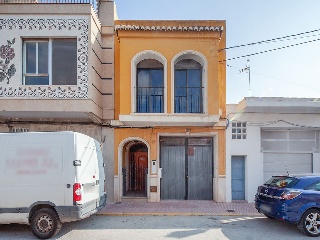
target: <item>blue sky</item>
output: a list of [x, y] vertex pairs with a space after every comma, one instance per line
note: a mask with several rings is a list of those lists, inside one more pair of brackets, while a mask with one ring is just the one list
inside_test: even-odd
[[[320, 29], [320, 0], [200, 0], [115, 0], [119, 19], [124, 20], [226, 20], [227, 47], [267, 40]], [[237, 103], [249, 95], [248, 73], [239, 74], [239, 70], [245, 66], [248, 58], [250, 60], [251, 72], [251, 96], [260, 97], [295, 97], [320, 98], [320, 40], [314, 42], [244, 58], [228, 61], [227, 74], [227, 103]], [[303, 34], [296, 37], [287, 38], [280, 41], [260, 44], [227, 50], [227, 58], [232, 58], [254, 53], [314, 40], [320, 39], [320, 30], [309, 34]]]

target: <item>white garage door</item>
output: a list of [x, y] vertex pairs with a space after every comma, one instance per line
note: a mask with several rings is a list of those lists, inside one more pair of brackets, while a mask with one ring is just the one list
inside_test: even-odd
[[288, 170], [288, 174], [307, 173], [312, 173], [312, 154], [306, 153], [264, 153], [264, 181], [266, 181], [273, 175], [286, 175]]

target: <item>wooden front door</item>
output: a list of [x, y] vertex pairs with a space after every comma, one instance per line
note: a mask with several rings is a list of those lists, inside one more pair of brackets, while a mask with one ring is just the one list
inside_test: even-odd
[[145, 191], [146, 189], [146, 180], [148, 165], [148, 160], [147, 153], [145, 152], [138, 152], [131, 153], [130, 170], [130, 186], [131, 190], [136, 191]]
[[147, 156], [145, 152], [136, 152], [135, 155], [135, 163], [137, 167], [136, 171], [137, 177], [137, 181], [136, 188], [139, 190], [143, 191], [145, 190], [146, 180], [146, 172], [148, 168], [148, 160]]

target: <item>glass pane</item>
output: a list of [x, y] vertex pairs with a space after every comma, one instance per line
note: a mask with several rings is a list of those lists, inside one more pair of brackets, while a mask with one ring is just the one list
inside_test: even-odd
[[188, 102], [188, 113], [200, 113], [201, 111], [201, 102], [202, 104], [201, 95], [201, 89], [199, 88], [188, 88], [188, 94], [187, 98]]
[[25, 85], [48, 85], [49, 83], [49, 77], [47, 76], [26, 76], [25, 79]]
[[26, 73], [36, 73], [36, 42], [26, 42]]
[[175, 70], [175, 87], [186, 87], [187, 85], [187, 81], [186, 83], [187, 77], [187, 71], [185, 70]]
[[185, 96], [187, 95], [186, 86], [187, 88], [186, 81], [186, 71], [184, 70], [176, 70], [175, 73], [175, 95], [176, 97], [181, 96]]
[[200, 70], [196, 69], [195, 70], [191, 69], [189, 69], [188, 72], [188, 87], [201, 87], [201, 75]]
[[38, 42], [38, 73], [41, 74], [48, 73], [48, 42]]
[[149, 70], [145, 69], [138, 69], [138, 77], [137, 86], [140, 87], [150, 87], [149, 74]]
[[187, 100], [186, 96], [177, 96], [176, 94], [175, 99], [175, 112], [178, 113], [186, 113], [187, 111], [187, 107], [186, 109], [187, 105]]
[[274, 176], [272, 177], [264, 184], [270, 186], [284, 188], [282, 187], [290, 188], [297, 184], [299, 181], [299, 179], [297, 178], [286, 176]]
[[163, 87], [163, 70], [161, 69], [150, 69], [151, 82], [151, 86], [156, 87]]
[[210, 138], [198, 138], [194, 139], [188, 139], [188, 144], [191, 145], [211, 145], [212, 143], [212, 139]]
[[158, 113], [163, 112], [163, 69], [138, 69], [137, 90], [137, 112], [142, 113]]
[[54, 39], [52, 43], [52, 85], [77, 85], [77, 39]]

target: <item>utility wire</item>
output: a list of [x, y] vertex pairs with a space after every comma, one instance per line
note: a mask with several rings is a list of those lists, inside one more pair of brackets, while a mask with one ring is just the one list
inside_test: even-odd
[[316, 34], [314, 34], [305, 36], [295, 37], [291, 38], [281, 39], [278, 41], [271, 41], [270, 43], [280, 42], [287, 41], [295, 40], [299, 39], [308, 38], [315, 37], [320, 35], [320, 33]]
[[247, 57], [256, 55], [265, 53], [279, 50], [291, 47], [305, 44], [315, 42], [320, 40], [320, 39], [313, 39], [315, 40], [311, 40], [295, 44], [285, 46], [281, 47], [268, 50], [263, 51], [250, 54], [244, 55], [237, 57], [227, 59], [219, 61], [220, 62], [224, 62], [237, 59]]
[[287, 36], [275, 38], [267, 40], [260, 41], [247, 44], [238, 45], [234, 46], [221, 49], [219, 50], [226, 50], [236, 48], [248, 46], [259, 44], [273, 42], [287, 38], [294, 37], [315, 32], [320, 31], [320, 29], [316, 29], [316, 30], [309, 31], [301, 33], [289, 35]]
[[[301, 84], [293, 82], [288, 81], [283, 79], [271, 76], [263, 74], [253, 71], [251, 71], [251, 73], [265, 77], [274, 79], [285, 82], [291, 84], [307, 88], [311, 89], [315, 91], [319, 91], [320, 89], [316, 88]], [[227, 67], [238, 69], [240, 70], [240, 68], [238, 67], [232, 66], [228, 64], [227, 63]]]

